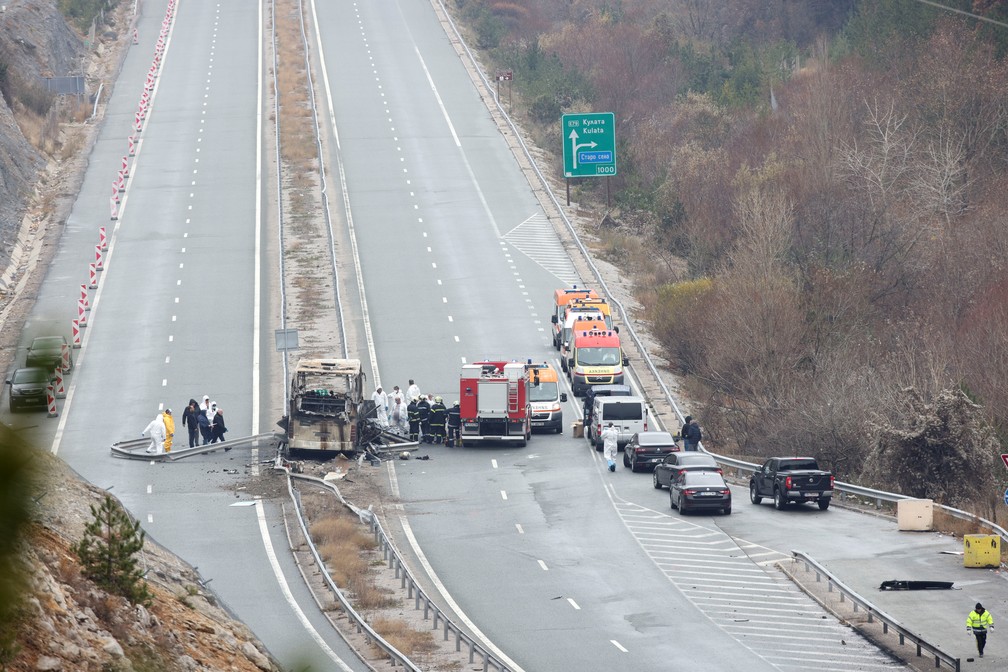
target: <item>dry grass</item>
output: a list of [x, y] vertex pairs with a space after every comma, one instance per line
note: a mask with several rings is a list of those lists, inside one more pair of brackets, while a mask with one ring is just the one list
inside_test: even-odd
[[362, 529], [358, 521], [346, 514], [334, 513], [312, 524], [310, 528], [310, 533], [318, 548], [320, 554], [326, 563], [332, 578], [338, 586], [350, 588], [359, 598], [364, 593], [370, 601], [376, 599], [368, 588], [369, 584], [367, 580], [371, 571], [368, 560], [363, 554], [373, 550], [376, 546], [374, 539]]
[[376, 632], [380, 634], [384, 640], [409, 657], [434, 651], [436, 647], [432, 632], [428, 631], [419, 632], [413, 629], [407, 624], [401, 621], [390, 619], [376, 619], [372, 626]]

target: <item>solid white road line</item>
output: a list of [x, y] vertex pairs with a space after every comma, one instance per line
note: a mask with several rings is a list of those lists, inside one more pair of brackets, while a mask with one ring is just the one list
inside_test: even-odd
[[256, 511], [261, 535], [266, 553], [278, 584], [286, 600], [306, 630], [319, 647], [344, 672], [354, 672], [351, 668], [331, 649], [321, 636], [314, 628], [302, 610], [291, 592], [288, 584], [277, 559], [270, 536], [267, 522], [261, 500], [256, 500]]

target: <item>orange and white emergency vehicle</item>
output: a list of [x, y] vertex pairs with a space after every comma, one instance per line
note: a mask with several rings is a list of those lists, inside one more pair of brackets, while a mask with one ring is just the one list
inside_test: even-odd
[[570, 379], [573, 393], [577, 396], [584, 394], [591, 385], [622, 384], [624, 381], [624, 359], [618, 334], [610, 330], [592, 330], [583, 332], [575, 332], [567, 372]]
[[595, 311], [602, 314], [606, 324], [606, 329], [613, 329], [612, 313], [610, 304], [603, 298], [592, 297], [592, 298], [581, 299], [573, 301], [568, 305], [568, 311], [591, 312]]
[[460, 438], [463, 446], [470, 446], [480, 442], [510, 442], [524, 447], [531, 436], [530, 373], [524, 362], [483, 361], [462, 365], [460, 379]]
[[561, 346], [561, 334], [565, 319], [567, 306], [573, 301], [580, 299], [594, 298], [598, 298], [597, 293], [593, 290], [585, 288], [579, 288], [575, 285], [572, 289], [556, 289], [554, 293], [554, 307], [551, 319], [553, 326], [553, 343], [555, 348], [559, 350]]
[[567, 401], [566, 393], [560, 391], [558, 375], [556, 371], [546, 363], [538, 364], [527, 364], [530, 376], [530, 402], [532, 409], [532, 418], [531, 423], [534, 430], [542, 429], [549, 432], [562, 433], [563, 429], [563, 420], [562, 403]]
[[564, 371], [568, 373], [573, 352], [573, 343], [576, 336], [582, 332], [600, 330], [607, 330], [602, 313], [592, 312], [584, 313], [576, 312], [570, 314], [564, 329], [564, 334], [561, 349], [561, 364]]

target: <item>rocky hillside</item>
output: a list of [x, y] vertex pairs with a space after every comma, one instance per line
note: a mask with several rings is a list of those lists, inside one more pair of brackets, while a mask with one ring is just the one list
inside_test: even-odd
[[36, 470], [40, 472], [41, 493], [34, 502], [31, 521], [19, 550], [19, 562], [26, 576], [26, 590], [9, 634], [14, 634], [14, 642], [5, 653], [5, 671], [74, 670], [277, 670], [260, 643], [244, 625], [232, 619], [201, 586], [195, 572], [175, 556], [147, 540], [141, 559], [153, 599], [149, 608], [132, 605], [123, 598], [105, 593], [84, 577], [72, 547], [83, 535], [85, 524], [91, 520], [90, 507], [99, 503], [106, 493], [80, 480], [59, 460], [42, 453], [35, 456]]
[[57, 11], [55, 0], [8, 0], [0, 18], [0, 146], [0, 268], [7, 264], [40, 171], [48, 159], [43, 150], [56, 148], [56, 138], [44, 136], [58, 130], [55, 122], [61, 115], [69, 117], [73, 111], [68, 106], [76, 106], [76, 99], [58, 100], [46, 92], [44, 78], [80, 74], [86, 63], [82, 60], [87, 54], [84, 38], [76, 34]]

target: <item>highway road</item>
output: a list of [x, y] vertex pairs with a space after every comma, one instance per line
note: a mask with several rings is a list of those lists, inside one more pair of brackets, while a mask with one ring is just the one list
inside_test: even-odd
[[[282, 382], [255, 371], [253, 361], [274, 362], [271, 318], [257, 320], [256, 266], [268, 263], [257, 199], [261, 20], [247, 2], [183, 0], [119, 222], [108, 222], [108, 186], [123, 153], [151, 53], [132, 48], [112, 100], [81, 192], [23, 340], [48, 331], [66, 332], [100, 225], [115, 226], [113, 244], [59, 419], [26, 413], [3, 417], [63, 458], [90, 482], [112, 489], [154, 537], [197, 567], [220, 597], [288, 667], [365, 670], [321, 621], [292, 564], [275, 501], [254, 502], [246, 487], [268, 455], [213, 454], [167, 465], [111, 459], [110, 442], [136, 436], [164, 403], [180, 414], [186, 400], [208, 393], [224, 407], [233, 436], [267, 430], [275, 420], [263, 414], [282, 393]], [[527, 448], [429, 449], [432, 461], [386, 464], [406, 512], [399, 535], [411, 532], [418, 544], [409, 550], [433, 568], [431, 584], [522, 670], [657, 669], [703, 665], [711, 669], [782, 670], [877, 670], [900, 667], [822, 611], [768, 566], [801, 541], [805, 551], [870, 544], [889, 524], [840, 510], [780, 512], [750, 505], [739, 488], [731, 517], [679, 516], [646, 475], [605, 471], [596, 453], [568, 434], [535, 437]], [[378, 2], [317, 3], [316, 12], [332, 107], [332, 162], [342, 162], [374, 339], [376, 376], [386, 388], [415, 377], [422, 389], [455, 399], [460, 364], [487, 356], [554, 360], [549, 321], [551, 291], [578, 278], [428, 2]], [[141, 45], [153, 44], [165, 8], [163, 2], [146, 2], [139, 22]], [[577, 413], [574, 400], [565, 407], [568, 424]]]
[[[434, 459], [391, 466], [419, 551], [436, 571], [445, 595], [521, 669], [661, 669], [671, 662], [725, 669], [808, 669], [809, 657], [845, 670], [890, 668], [892, 661], [830, 618], [764, 563], [782, 554], [732, 537], [753, 516], [683, 519], [669, 514], [667, 495], [655, 493], [647, 476], [605, 473], [587, 443], [564, 436], [541, 436], [526, 449], [429, 449]], [[331, 74], [334, 110], [373, 327], [379, 378], [386, 388], [414, 377], [423, 391], [457, 399], [458, 366], [478, 358], [553, 360], [549, 320], [552, 290], [577, 278], [572, 265], [556, 261], [557, 237], [427, 3], [322, 3], [317, 7], [324, 61], [341, 65]], [[577, 413], [573, 401], [567, 408], [568, 423]]]
[[[272, 321], [256, 322], [256, 265], [275, 263], [259, 256], [263, 233], [257, 200], [261, 41], [260, 15], [253, 4], [237, 0], [209, 2], [181, 0], [173, 26], [153, 102], [136, 156], [131, 161], [131, 176], [118, 221], [109, 221], [108, 187], [119, 169], [167, 2], [144, 2], [138, 22], [139, 45], [130, 49], [115, 88], [78, 198], [22, 341], [40, 333], [67, 333], [98, 237], [98, 226], [107, 226], [112, 240], [98, 290], [92, 293], [91, 316], [58, 419], [37, 413], [3, 416], [37, 444], [48, 446], [91, 483], [111, 489], [139, 520], [149, 535], [194, 565], [225, 605], [252, 629], [288, 669], [366, 670], [316, 607], [292, 560], [276, 501], [254, 501], [247, 482], [259, 473], [258, 461], [272, 455], [219, 453], [165, 465], [111, 458], [108, 448], [113, 441], [137, 437], [161, 407], [171, 407], [178, 423], [176, 443], [186, 441], [180, 417], [187, 400], [209, 394], [224, 408], [231, 437], [270, 429], [277, 417], [258, 418], [259, 388], [253, 361], [259, 350], [273, 355]], [[273, 380], [268, 391], [282, 399], [282, 382]]]

